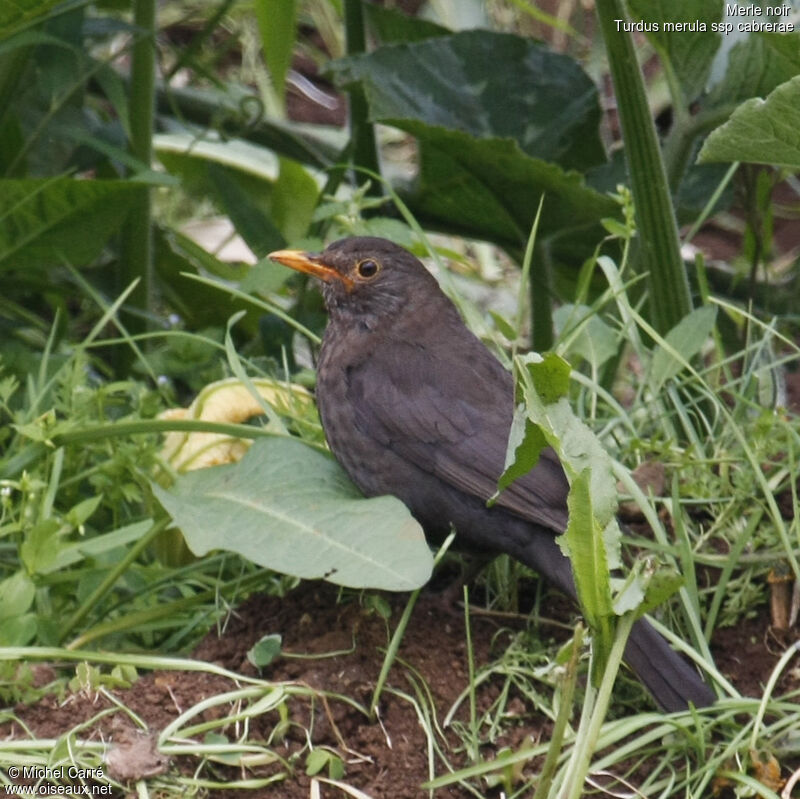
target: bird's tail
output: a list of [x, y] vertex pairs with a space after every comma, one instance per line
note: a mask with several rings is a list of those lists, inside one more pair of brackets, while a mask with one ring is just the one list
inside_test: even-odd
[[[716, 696], [694, 668], [679, 655], [646, 619], [640, 619], [633, 625], [625, 650], [624, 659], [663, 709], [669, 712], [686, 710], [690, 702], [697, 707], [704, 707], [715, 703]], [[549, 531], [539, 528], [527, 529], [525, 544], [518, 549], [507, 548], [513, 555], [545, 576], [553, 585], [572, 597], [577, 598], [569, 560], [563, 554]]]
[[713, 704], [717, 697], [694, 668], [672, 649], [660, 633], [645, 619], [640, 619], [633, 625], [624, 654], [625, 660], [661, 707], [668, 712], [685, 710], [690, 702], [699, 708]]

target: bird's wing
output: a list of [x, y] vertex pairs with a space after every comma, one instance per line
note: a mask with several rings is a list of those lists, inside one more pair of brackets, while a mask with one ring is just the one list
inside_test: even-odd
[[[439, 342], [428, 347], [392, 341], [380, 348], [381, 358], [371, 358], [347, 371], [347, 401], [355, 411], [357, 427], [378, 443], [459, 490], [486, 501], [496, 492], [498, 478], [503, 471], [509, 431], [513, 413], [513, 382], [511, 376], [476, 338], [467, 348], [466, 356], [454, 360], [447, 346]], [[497, 505], [527, 520], [561, 533], [566, 525], [568, 485], [555, 453], [549, 448], [544, 451], [535, 467], [504, 490], [497, 500]]]

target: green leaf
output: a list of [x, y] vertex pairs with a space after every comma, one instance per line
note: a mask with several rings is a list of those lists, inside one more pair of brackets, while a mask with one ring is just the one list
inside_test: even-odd
[[498, 481], [496, 494], [486, 503], [491, 506], [501, 492], [516, 480], [529, 472], [538, 462], [542, 449], [548, 445], [541, 428], [529, 420], [523, 404], [515, 410], [510, 431], [504, 470]]
[[658, 29], [645, 31], [645, 35], [656, 48], [662, 58], [666, 60], [677, 78], [683, 92], [683, 102], [688, 105], [700, 94], [705, 87], [715, 55], [722, 40], [722, 35], [712, 29], [711, 25], [721, 19], [723, 11], [723, 0], [629, 0], [629, 7], [633, 18], [658, 25]]
[[279, 634], [269, 634], [262, 637], [247, 653], [247, 658], [250, 663], [260, 669], [270, 664], [280, 655], [282, 646], [282, 636]]
[[651, 366], [651, 376], [653, 392], [657, 393], [666, 381], [676, 376], [700, 350], [706, 342], [715, 325], [717, 312], [716, 306], [703, 306], [691, 312], [666, 335], [664, 344], [655, 349]]
[[741, 161], [779, 166], [794, 170], [800, 170], [800, 74], [776, 88], [765, 100], [754, 98], [747, 101], [737, 108], [728, 121], [709, 135], [698, 157], [700, 163], [715, 161]]
[[733, 46], [728, 56], [727, 67], [723, 77], [711, 90], [708, 102], [709, 106], [726, 105], [739, 102], [754, 97], [764, 97], [780, 85], [800, 73], [800, 33], [787, 34], [769, 33], [739, 34], [744, 37]]
[[552, 316], [559, 339], [569, 341], [563, 354], [577, 356], [585, 360], [596, 369], [616, 355], [619, 345], [618, 334], [589, 307], [582, 305], [565, 304], [558, 307]]
[[429, 127], [460, 131], [475, 139], [510, 139], [517, 143], [521, 151], [533, 158], [555, 162], [566, 168], [583, 169], [606, 160], [598, 130], [600, 111], [596, 86], [573, 59], [553, 52], [542, 44], [514, 35], [475, 30], [412, 43], [384, 46], [369, 54], [340, 59], [329, 66], [340, 87], [361, 82], [369, 103], [371, 121], [389, 123], [407, 130], [406, 124], [413, 120]]
[[210, 162], [207, 167], [207, 175], [213, 187], [213, 191], [218, 203], [234, 224], [237, 231], [257, 257], [263, 258], [271, 251], [285, 247], [286, 241], [272, 219], [257, 203], [247, 185], [248, 180], [235, 171]]
[[295, 0], [255, 0], [254, 8], [262, 43], [262, 51], [272, 79], [273, 85], [279, 97], [284, 97], [286, 75], [291, 63], [292, 54], [295, 44], [296, 6]]
[[54, 6], [58, 5], [61, 0], [16, 0], [12, 2], [6, 2], [0, 3], [0, 41], [6, 40], [16, 31], [30, 25], [36, 20], [46, 15]]
[[320, 773], [327, 766], [329, 779], [338, 780], [344, 776], [344, 765], [341, 759], [331, 752], [322, 748], [318, 748], [310, 751], [306, 758], [306, 774], [310, 776]]
[[169, 492], [154, 484], [153, 491], [184, 534], [191, 551], [200, 556], [214, 549], [232, 550], [264, 567], [307, 579], [324, 578], [341, 585], [408, 591], [427, 582], [432, 568], [432, 557], [420, 527], [399, 500], [387, 496], [364, 500], [335, 461], [292, 438], [259, 438], [240, 463], [194, 471], [180, 476]]
[[546, 195], [538, 230], [542, 236], [579, 228], [590, 228], [591, 248], [603, 234], [598, 220], [619, 210], [613, 200], [586, 186], [583, 176], [575, 172], [567, 172], [558, 165], [527, 156], [513, 140], [494, 138], [475, 139], [469, 134], [409, 121], [390, 122], [420, 138], [420, 177], [409, 200], [416, 214], [422, 214], [446, 228], [471, 236], [521, 246], [525, 243], [532, 219], [536, 216], [541, 195]]
[[305, 235], [311, 222], [317, 203], [320, 191], [317, 183], [307, 170], [296, 162], [288, 159], [281, 159], [278, 180], [274, 183], [270, 210], [273, 221], [287, 242], [293, 242]]
[[629, 612], [634, 612], [637, 619], [662, 604], [682, 586], [684, 581], [681, 575], [671, 567], [654, 565], [650, 560], [639, 560], [634, 565], [627, 577], [625, 583], [614, 598], [614, 610], [619, 615]]
[[586, 186], [583, 176], [574, 171], [605, 160], [598, 134], [598, 102], [595, 87], [573, 60], [550, 52], [539, 44], [507, 34], [471, 31], [413, 43], [382, 47], [371, 54], [339, 60], [330, 65], [336, 80], [344, 88], [358, 82], [364, 89], [372, 121], [395, 126], [414, 135], [420, 143], [420, 177], [405, 198], [414, 213], [432, 226], [514, 247], [524, 246], [542, 194], [545, 201], [539, 228], [542, 239], [556, 232], [571, 231], [579, 261], [592, 249], [603, 232], [598, 220], [618, 212], [613, 200]]
[[27, 613], [22, 615], [4, 619], [0, 628], [0, 646], [8, 647], [13, 646], [24, 646], [30, 643], [36, 635], [38, 626], [36, 614], [32, 613]]
[[61, 525], [56, 519], [48, 518], [39, 522], [26, 532], [25, 539], [21, 544], [19, 550], [20, 557], [29, 574], [37, 574], [49, 572], [56, 559], [61, 543], [60, 539]]
[[104, 534], [61, 545], [53, 561], [47, 568], [41, 569], [40, 573], [49, 574], [87, 559], [95, 558], [101, 555], [126, 546], [140, 539], [153, 523], [151, 519], [146, 519]]
[[[589, 475], [593, 511], [596, 522], [606, 538], [606, 548], [612, 569], [619, 565], [619, 531], [616, 522], [617, 492], [609, 455], [595, 435], [573, 412], [566, 397], [562, 395], [565, 361], [551, 353], [544, 359], [534, 353], [524, 356], [518, 356], [516, 365], [524, 395], [526, 411], [531, 422], [539, 426], [548, 443], [555, 451], [570, 483], [586, 471]], [[545, 391], [545, 396], [555, 400], [549, 403], [540, 392], [540, 388]]]
[[397, 9], [381, 6], [375, 3], [364, 3], [364, 16], [369, 26], [375, 33], [382, 44], [418, 41], [430, 38], [447, 35], [451, 33], [449, 29], [438, 24], [417, 16], [408, 16]]
[[65, 517], [66, 522], [72, 526], [77, 528], [84, 524], [99, 506], [103, 498], [101, 494], [96, 496], [89, 498], [80, 502], [71, 508], [67, 513]]
[[83, 265], [95, 259], [113, 232], [118, 228], [135, 198], [147, 188], [143, 186], [123, 181], [56, 179], [20, 179], [0, 180], [0, 269], [41, 268], [55, 264]]
[[35, 586], [28, 576], [19, 571], [1, 581], [0, 582], [0, 617], [5, 625], [5, 621], [13, 617], [21, 616], [31, 608], [35, 597]]
[[613, 621], [615, 614], [612, 601], [610, 578], [610, 570], [603, 533], [593, 509], [590, 469], [586, 469], [572, 479], [568, 501], [569, 519], [566, 531], [558, 540], [570, 559], [581, 610], [593, 633], [593, 645], [595, 654], [593, 680], [598, 685], [613, 642]]
[[543, 403], [547, 405], [557, 402], [568, 395], [571, 366], [561, 356], [551, 352], [543, 355], [532, 353], [525, 359], [527, 370], [531, 377], [536, 393]]

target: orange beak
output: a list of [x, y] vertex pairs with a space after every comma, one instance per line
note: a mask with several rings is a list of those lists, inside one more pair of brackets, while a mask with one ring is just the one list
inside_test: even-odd
[[344, 284], [345, 288], [349, 291], [353, 286], [352, 280], [331, 267], [326, 265], [319, 260], [319, 256], [310, 254], [299, 250], [278, 250], [267, 255], [270, 259], [293, 269], [313, 276], [326, 282], [337, 280]]

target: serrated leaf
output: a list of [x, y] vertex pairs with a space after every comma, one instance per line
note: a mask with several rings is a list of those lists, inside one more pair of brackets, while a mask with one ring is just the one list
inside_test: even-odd
[[272, 78], [272, 83], [281, 98], [285, 93], [285, 78], [291, 63], [292, 53], [295, 44], [296, 0], [256, 0], [253, 5], [262, 43], [262, 51]]
[[199, 470], [180, 476], [169, 492], [154, 484], [153, 491], [182, 531], [191, 550], [199, 556], [216, 549], [232, 550], [262, 566], [306, 579], [324, 578], [341, 585], [408, 591], [428, 581], [433, 561], [421, 528], [398, 499], [386, 496], [364, 500], [335, 461], [292, 438], [264, 438], [256, 441], [242, 460], [236, 464]]
[[779, 166], [800, 171], [800, 74], [779, 86], [764, 100], [757, 98], [750, 99], [737, 108], [726, 123], [715, 130], [708, 136], [698, 157], [700, 163], [719, 161], [741, 161]]
[[515, 411], [510, 429], [504, 471], [498, 480], [497, 491], [488, 504], [492, 505], [499, 494], [516, 480], [531, 470], [538, 462], [542, 449], [548, 445], [541, 428], [529, 420], [524, 405], [520, 405]]
[[590, 471], [586, 469], [572, 479], [568, 499], [569, 519], [566, 531], [558, 541], [570, 559], [580, 605], [583, 614], [593, 631], [594, 664], [593, 681], [598, 685], [613, 642], [613, 608], [610, 581], [610, 572], [603, 534], [593, 510]]

